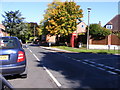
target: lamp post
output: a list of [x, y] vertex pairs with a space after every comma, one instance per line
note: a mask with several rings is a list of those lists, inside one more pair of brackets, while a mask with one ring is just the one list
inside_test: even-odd
[[87, 37], [87, 49], [89, 49], [89, 26], [90, 26], [89, 22], [90, 18], [90, 14], [91, 8], [87, 8], [88, 12], [88, 24]]

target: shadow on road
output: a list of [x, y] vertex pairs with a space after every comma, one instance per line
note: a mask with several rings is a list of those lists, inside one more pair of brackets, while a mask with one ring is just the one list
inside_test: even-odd
[[9, 75], [7, 76], [3, 76], [8, 80], [19, 79], [19, 78], [22, 79], [26, 79], [26, 78], [19, 75]]
[[[38, 52], [44, 54], [44, 58], [43, 56], [40, 62], [39, 61], [37, 67], [41, 67], [45, 66], [47, 69], [52, 70], [53, 74], [57, 72], [58, 73], [62, 75], [67, 81], [67, 85], [68, 83], [69, 88], [79, 88], [83, 89], [84, 88], [88, 90], [89, 88], [89, 90], [92, 88], [118, 88], [119, 87], [119, 83], [120, 77], [115, 75], [111, 75], [108, 73], [104, 71], [98, 70], [95, 68], [89, 66], [82, 63], [77, 62], [71, 58], [77, 57], [75, 58], [81, 59], [79, 60], [91, 58], [91, 59], [95, 58], [94, 59], [99, 57], [99, 58], [103, 57], [101, 58], [106, 58], [110, 57], [109, 58], [113, 57], [115, 58], [118, 56], [112, 55], [106, 55], [98, 54], [82, 53], [72, 53], [56, 52], [58, 53], [54, 52], [50, 52], [46, 51], [44, 52], [40, 51], [42, 52]], [[61, 56], [60, 54], [64, 54], [70, 56], [72, 57], [68, 59], [68, 57]], [[63, 77], [56, 76], [56, 78], [61, 78]], [[59, 79], [60, 82], [63, 82], [61, 81], [63, 80]], [[95, 89], [92, 89], [93, 90]]]

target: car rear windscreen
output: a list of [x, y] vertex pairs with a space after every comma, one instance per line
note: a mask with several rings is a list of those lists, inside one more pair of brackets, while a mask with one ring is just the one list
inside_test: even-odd
[[17, 42], [15, 38], [0, 38], [0, 49], [12, 49], [17, 48]]

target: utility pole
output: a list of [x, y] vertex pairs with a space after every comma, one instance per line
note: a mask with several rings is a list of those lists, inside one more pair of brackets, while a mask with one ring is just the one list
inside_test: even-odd
[[34, 25], [34, 42], [35, 40], [35, 23]]

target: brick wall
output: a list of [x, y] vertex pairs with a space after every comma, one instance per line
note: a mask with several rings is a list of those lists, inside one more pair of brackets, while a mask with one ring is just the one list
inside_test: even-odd
[[108, 38], [106, 37], [105, 39], [99, 40], [95, 40], [91, 39], [90, 42], [90, 44], [101, 45], [107, 45], [108, 43]]
[[115, 35], [111, 35], [111, 45], [120, 45], [120, 38], [119, 38]]
[[100, 40], [95, 40], [91, 39], [90, 42], [90, 44], [99, 45], [120, 45], [120, 38], [119, 38], [115, 35], [110, 35], [104, 39]]

